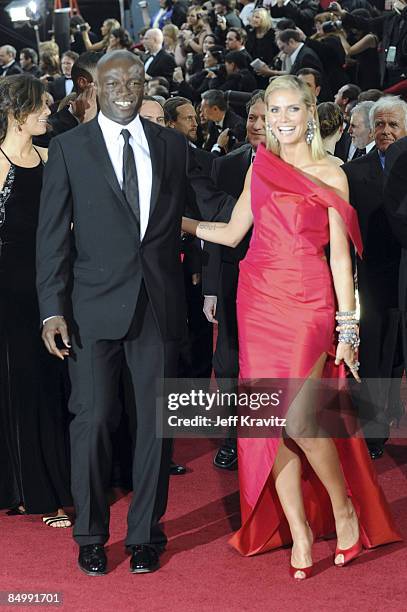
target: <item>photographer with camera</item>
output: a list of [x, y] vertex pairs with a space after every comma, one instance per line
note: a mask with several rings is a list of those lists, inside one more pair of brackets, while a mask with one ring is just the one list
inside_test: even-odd
[[179, 96], [186, 97], [194, 103], [200, 102], [201, 98], [201, 94], [211, 89], [216, 89], [224, 84], [226, 77], [226, 71], [224, 61], [224, 48], [218, 45], [214, 45], [208, 49], [204, 57], [204, 69], [189, 77], [188, 82], [184, 78], [183, 72], [181, 67], [176, 68], [173, 75], [173, 80], [177, 87], [177, 92]]
[[380, 88], [386, 88], [396, 84], [407, 77], [407, 4], [406, 0], [395, 0], [393, 7], [393, 11], [384, 13], [378, 17], [368, 18], [363, 17], [349, 13], [337, 2], [331, 2], [330, 9], [342, 20], [343, 26], [347, 29], [353, 28], [360, 30], [371, 32], [377, 35], [381, 42], [379, 50], [380, 80]]
[[278, 0], [275, 4], [270, 7], [271, 16], [275, 19], [280, 19], [285, 18], [292, 19], [299, 28], [300, 28], [309, 36], [313, 33], [314, 23], [314, 18], [319, 9], [319, 0], [289, 0], [288, 2], [285, 0]]
[[332, 95], [341, 87], [351, 80], [344, 69], [346, 58], [346, 53], [349, 47], [346, 37], [346, 33], [340, 20], [336, 19], [334, 14], [329, 12], [317, 14], [314, 20], [316, 32], [314, 35], [308, 38], [303, 37], [304, 43], [317, 54], [321, 61], [326, 78], [330, 93], [329, 99], [332, 99]]

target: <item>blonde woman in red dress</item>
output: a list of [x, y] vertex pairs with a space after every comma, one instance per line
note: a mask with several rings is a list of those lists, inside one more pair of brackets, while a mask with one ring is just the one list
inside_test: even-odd
[[[253, 235], [246, 258], [241, 262], [237, 302], [240, 375], [241, 379], [303, 379], [303, 388], [288, 409], [285, 431], [282, 437], [238, 439], [239, 473], [242, 525], [230, 542], [242, 555], [252, 555], [292, 543], [290, 574], [298, 580], [308, 578], [312, 572], [312, 547], [315, 539], [336, 531], [337, 547], [333, 562], [337, 566], [346, 565], [366, 548], [400, 540], [382, 491], [378, 484], [364, 440], [360, 437], [331, 438], [324, 436], [309, 437], [316, 410], [305, 382], [326, 377], [336, 370], [336, 376], [344, 376], [344, 365], [359, 381], [357, 356], [358, 334], [349, 237], [360, 254], [362, 247], [356, 213], [348, 202], [348, 186], [345, 174], [326, 154], [320, 137], [315, 98], [307, 86], [294, 76], [279, 76], [271, 82], [266, 92], [267, 148], [260, 145], [229, 223], [205, 222], [183, 219], [183, 229], [205, 240], [229, 246], [237, 245], [253, 224]], [[330, 257], [328, 264], [324, 249], [329, 243]], [[334, 346], [335, 327], [339, 333]]]

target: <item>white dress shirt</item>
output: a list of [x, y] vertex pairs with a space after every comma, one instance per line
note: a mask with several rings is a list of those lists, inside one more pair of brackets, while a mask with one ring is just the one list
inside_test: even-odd
[[293, 66], [296, 60], [298, 55], [303, 47], [304, 47], [304, 43], [300, 43], [300, 44], [296, 49], [290, 56], [291, 63], [291, 67]]
[[70, 78], [66, 78], [65, 81], [65, 95], [68, 96], [71, 92], [72, 94], [74, 83], [73, 85], [73, 80]]
[[113, 168], [121, 189], [123, 185], [123, 157], [124, 141], [121, 131], [126, 128], [131, 134], [130, 143], [134, 153], [138, 179], [140, 215], [140, 240], [143, 239], [148, 223], [149, 218], [152, 183], [152, 169], [150, 153], [148, 144], [139, 116], [138, 116], [131, 122], [124, 126], [109, 119], [99, 111], [98, 122], [101, 129]]
[[150, 54], [150, 55], [145, 62], [144, 66], [145, 72], [147, 72], [150, 66], [154, 60], [157, 54], [158, 53], [153, 53], [155, 54]]

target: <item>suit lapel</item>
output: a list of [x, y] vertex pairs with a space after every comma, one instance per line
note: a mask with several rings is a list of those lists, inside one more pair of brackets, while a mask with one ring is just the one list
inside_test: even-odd
[[156, 207], [160, 190], [164, 167], [164, 163], [166, 148], [166, 142], [164, 138], [162, 138], [160, 129], [150, 122], [141, 118], [141, 120], [146, 138], [149, 146], [152, 169], [152, 184], [149, 215], [149, 221]]
[[122, 192], [108, 153], [103, 135], [98, 123], [97, 118], [96, 118], [88, 124], [89, 134], [89, 144], [92, 156], [96, 159], [100, 172], [100, 176], [105, 178], [113, 191], [116, 197], [120, 202], [124, 206], [130, 211], [133, 218], [134, 216]]

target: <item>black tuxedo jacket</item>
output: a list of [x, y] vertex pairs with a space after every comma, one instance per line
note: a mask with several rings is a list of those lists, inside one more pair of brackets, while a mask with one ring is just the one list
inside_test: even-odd
[[[166, 129], [142, 119], [142, 123], [150, 149], [153, 177], [149, 221], [145, 235], [140, 244], [136, 219], [121, 190], [112, 166], [99, 124], [96, 119], [52, 139], [49, 154], [49, 160], [45, 169], [37, 238], [37, 282], [41, 319], [60, 314], [70, 317], [71, 305], [74, 327], [82, 335], [89, 338], [118, 339], [126, 334], [135, 311], [141, 282], [144, 281], [154, 313], [164, 341], [180, 339], [184, 329], [185, 319], [183, 279], [179, 251], [181, 220], [187, 197], [187, 176], [188, 144], [185, 138], [175, 130]], [[68, 288], [72, 274], [72, 291]]]
[[4, 76], [2, 77], [20, 74], [23, 72], [22, 69], [16, 61], [15, 61], [5, 70], [4, 70], [0, 67], [1, 72], [0, 76]]
[[63, 100], [67, 96], [65, 88], [66, 77], [62, 76], [57, 78], [53, 81], [49, 82], [48, 90], [54, 98], [55, 102]]
[[161, 76], [166, 78], [171, 84], [172, 80], [173, 74], [176, 64], [173, 56], [165, 51], [166, 50], [161, 49], [154, 58], [147, 70], [147, 74], [152, 77], [156, 77]]
[[299, 52], [292, 67], [291, 66], [290, 74], [297, 74], [299, 70], [306, 67], [315, 69], [322, 73], [323, 73], [323, 67], [321, 62], [317, 54], [311, 49], [305, 45], [304, 45]]
[[216, 144], [220, 132], [228, 128], [232, 131], [238, 142], [242, 142], [245, 138], [246, 134], [246, 127], [243, 119], [231, 110], [227, 109], [221, 130], [214, 122], [210, 121], [209, 123], [208, 138], [204, 146], [204, 150], [210, 151], [213, 145]]
[[49, 116], [48, 122], [52, 128], [52, 132], [51, 137], [61, 134], [78, 126], [79, 122], [78, 121], [69, 110], [68, 106], [64, 108], [57, 112]]
[[[222, 221], [229, 221], [235, 204], [243, 190], [246, 174], [251, 164], [252, 148], [250, 144], [245, 144], [227, 155], [216, 159], [212, 167], [212, 179], [217, 187], [232, 197], [228, 205], [224, 206], [216, 218]], [[219, 274], [222, 261], [237, 264], [246, 255], [252, 232], [250, 231], [236, 248], [231, 248], [205, 242], [205, 252], [203, 272], [203, 289], [204, 295], [217, 295]]]
[[361, 377], [390, 377], [396, 349], [399, 322], [398, 307], [398, 282], [400, 259], [400, 246], [394, 238], [385, 210], [383, 193], [384, 174], [376, 148], [365, 155], [343, 165], [342, 167], [348, 178], [350, 190], [350, 202], [357, 211], [364, 246], [363, 259], [357, 259], [358, 280], [361, 309], [361, 329], [362, 341], [360, 349]]
[[406, 317], [405, 313], [407, 309], [407, 171], [407, 136], [390, 146], [386, 154], [384, 199], [384, 205], [394, 237], [398, 241], [402, 248], [399, 275], [399, 308], [404, 313], [402, 328], [404, 361], [407, 363], [407, 334]]

